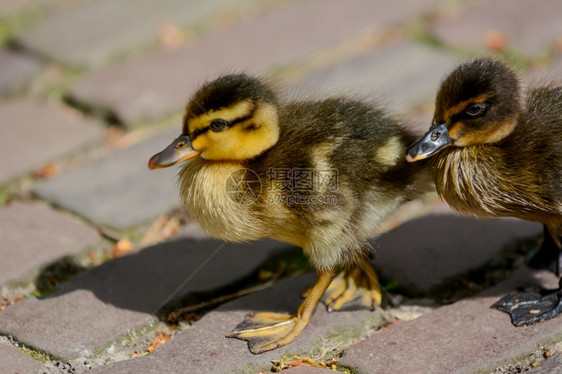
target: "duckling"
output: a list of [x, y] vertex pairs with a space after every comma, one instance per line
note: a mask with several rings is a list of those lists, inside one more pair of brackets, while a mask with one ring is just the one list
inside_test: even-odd
[[[479, 217], [492, 217], [509, 216], [544, 223], [545, 237], [542, 247], [530, 264], [540, 268], [551, 261], [557, 274], [561, 274], [562, 258], [562, 87], [551, 85], [531, 89], [525, 95], [519, 78], [510, 67], [494, 59], [480, 58], [460, 65], [443, 81], [437, 95], [433, 122], [428, 132], [407, 150], [406, 159], [411, 162], [431, 157], [431, 167], [438, 192], [450, 205], [462, 213]], [[515, 326], [540, 322], [562, 313], [562, 277], [559, 289], [548, 293], [518, 293], [507, 296], [494, 305], [509, 314]]]
[[[323, 295], [329, 310], [337, 310], [356, 303], [373, 308], [381, 303], [381, 292], [377, 276], [369, 261], [370, 248], [368, 242], [378, 225], [401, 204], [425, 190], [431, 181], [426, 166], [406, 163], [402, 155], [415, 136], [377, 107], [360, 101], [340, 97], [317, 101], [296, 101], [281, 103], [271, 87], [261, 79], [242, 73], [222, 76], [203, 85], [193, 96], [186, 107], [181, 135], [166, 148], [149, 160], [149, 169], [155, 169], [185, 162], [179, 174], [181, 197], [192, 217], [212, 237], [233, 242], [243, 242], [265, 238], [271, 238], [301, 247], [317, 273], [317, 280], [294, 315], [263, 313], [250, 315], [232, 331], [230, 337], [246, 340], [252, 353], [261, 353], [287, 344], [294, 340], [306, 326]], [[333, 278], [340, 268], [343, 274]]]

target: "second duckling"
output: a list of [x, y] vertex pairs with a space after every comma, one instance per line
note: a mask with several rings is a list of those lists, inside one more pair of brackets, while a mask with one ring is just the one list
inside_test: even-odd
[[[381, 303], [381, 292], [376, 275], [369, 261], [370, 249], [368, 241], [384, 218], [390, 215], [400, 204], [426, 190], [430, 184], [424, 165], [407, 163], [402, 156], [407, 147], [416, 137], [374, 105], [345, 98], [281, 103], [271, 88], [260, 79], [244, 74], [232, 74], [220, 77], [203, 85], [191, 99], [186, 108], [182, 133], [164, 150], [150, 159], [150, 169], [168, 166], [186, 161], [180, 173], [181, 196], [192, 217], [213, 237], [236, 242], [272, 238], [301, 247], [317, 272], [317, 281], [295, 314], [261, 313], [251, 315], [232, 331], [231, 337], [247, 340], [252, 353], [261, 353], [292, 342], [306, 326], [323, 294], [330, 310], [339, 309], [355, 300], [372, 308]], [[344, 271], [334, 278], [340, 268]]]
[[[520, 80], [510, 67], [503, 63], [492, 59], [482, 58], [465, 63], [456, 68], [443, 82], [438, 92], [433, 122], [428, 132], [407, 150], [406, 157], [409, 162], [431, 157], [433, 174], [438, 192], [452, 207], [463, 213], [480, 217], [510, 216], [544, 223], [545, 238], [541, 249], [532, 261], [535, 265], [546, 266], [551, 262], [556, 273], [560, 274], [562, 261], [562, 87], [553, 85], [532, 89], [525, 96]], [[562, 277], [559, 288], [544, 295], [540, 293], [520, 293], [508, 296], [496, 304], [497, 308], [510, 314], [514, 325], [530, 324], [551, 318], [562, 313]]]

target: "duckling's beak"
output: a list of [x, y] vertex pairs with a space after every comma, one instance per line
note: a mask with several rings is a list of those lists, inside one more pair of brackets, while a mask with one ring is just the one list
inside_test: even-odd
[[449, 136], [445, 122], [441, 124], [433, 127], [423, 136], [411, 146], [406, 152], [406, 159], [408, 162], [412, 162], [424, 159], [431, 156], [440, 150], [452, 144], [453, 140]]
[[199, 157], [200, 152], [194, 150], [191, 146], [191, 141], [187, 135], [182, 135], [177, 138], [162, 151], [156, 154], [149, 159], [148, 166], [150, 170], [161, 168], [165, 168], [195, 157]]

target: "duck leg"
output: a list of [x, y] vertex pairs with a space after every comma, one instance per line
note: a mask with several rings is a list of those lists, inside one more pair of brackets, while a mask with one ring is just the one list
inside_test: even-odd
[[335, 277], [328, 288], [324, 296], [323, 301], [327, 306], [329, 311], [339, 310], [348, 308], [359, 307], [365, 307], [373, 309], [382, 302], [382, 297], [378, 278], [372, 266], [367, 260], [363, 260], [361, 263], [347, 268]]
[[545, 269], [553, 271], [558, 275], [560, 275], [562, 270], [562, 248], [560, 245], [561, 238], [554, 239], [555, 235], [552, 230], [548, 229], [547, 225], [544, 225], [544, 239], [540, 249], [534, 257], [529, 262], [530, 266], [537, 269]]
[[[519, 326], [532, 324], [550, 319], [562, 313], [562, 276], [559, 281], [559, 288], [554, 290], [530, 290], [516, 291], [504, 297], [492, 306], [501, 311], [508, 313], [511, 317], [512, 325]], [[546, 268], [551, 269], [550, 264], [554, 264], [553, 269], [557, 275], [560, 275], [560, 268], [562, 264], [562, 247], [560, 237], [553, 234], [556, 230], [550, 230], [545, 226], [545, 238], [542, 247], [535, 257], [542, 256], [535, 263], [535, 265], [540, 263], [548, 265], [540, 268]]]
[[235, 328], [228, 337], [236, 338], [247, 341], [249, 349], [252, 353], [257, 354], [272, 350], [285, 345], [293, 341], [309, 323], [310, 319], [314, 312], [319, 301], [331, 282], [334, 275], [333, 271], [318, 271], [318, 276], [317, 281], [310, 291], [308, 295], [299, 307], [296, 314], [292, 315], [277, 313], [258, 313], [248, 315], [246, 319]]

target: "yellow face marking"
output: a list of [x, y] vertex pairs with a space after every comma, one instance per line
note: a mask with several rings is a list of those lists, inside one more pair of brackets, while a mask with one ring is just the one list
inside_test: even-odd
[[[455, 139], [455, 140], [458, 139], [461, 131], [464, 126], [464, 124], [462, 121], [458, 121], [455, 123], [447, 130], [450, 138]], [[456, 141], [455, 144], [457, 144]]]
[[[468, 132], [457, 139], [456, 139], [454, 144], [457, 146], [466, 146], [474, 144], [479, 144], [494, 143], [499, 141], [511, 133], [517, 124], [517, 120], [513, 119], [512, 121], [499, 123], [491, 123], [485, 128], [478, 131]], [[451, 135], [451, 131], [449, 131], [450, 136], [454, 139], [456, 138]]]
[[[192, 143], [192, 148], [201, 152], [201, 157], [205, 159], [214, 160], [241, 160], [255, 157], [274, 145], [278, 141], [279, 133], [279, 128], [277, 111], [274, 105], [261, 103], [254, 112], [253, 116], [247, 120], [236, 124], [220, 132], [206, 131], [195, 138]], [[235, 119], [247, 115], [251, 108], [242, 102], [239, 106], [234, 106], [227, 117], [220, 117], [223, 119]], [[248, 125], [253, 125], [253, 129], [247, 129]], [[239, 110], [241, 105], [247, 111]], [[237, 116], [233, 116], [232, 113], [237, 113]]]
[[444, 116], [445, 120], [465, 110], [468, 106], [468, 105], [481, 103], [487, 100], [489, 95], [483, 94], [480, 95], [460, 102], [454, 106], [446, 110]]
[[405, 151], [405, 148], [398, 137], [391, 137], [387, 142], [377, 149], [375, 156], [375, 160], [384, 165], [388, 166], [392, 166], [396, 165], [399, 160], [401, 160]]
[[209, 126], [212, 121], [216, 119], [222, 119], [227, 121], [231, 121], [245, 116], [249, 114], [254, 104], [249, 100], [245, 100], [228, 107], [217, 110], [210, 111], [198, 117], [189, 120], [188, 125], [189, 132], [191, 133], [197, 130], [201, 130]]

